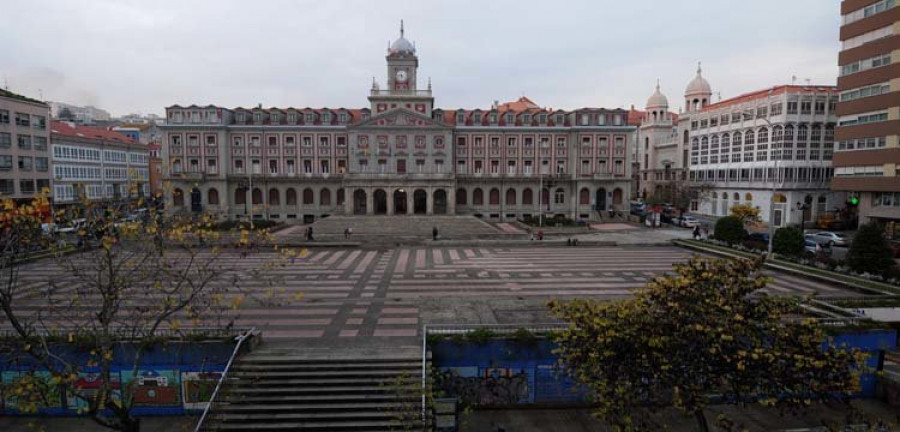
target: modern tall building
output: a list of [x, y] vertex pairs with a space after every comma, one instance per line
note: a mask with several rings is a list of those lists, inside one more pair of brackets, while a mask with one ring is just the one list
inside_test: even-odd
[[73, 121], [79, 124], [85, 124], [89, 125], [98, 122], [102, 122], [111, 121], [111, 114], [105, 110], [91, 106], [80, 106], [59, 102], [48, 102], [51, 108], [52, 117], [59, 120], [62, 115], [62, 120]]
[[568, 111], [547, 109], [524, 97], [516, 101], [478, 109], [436, 109], [430, 80], [423, 90], [419, 84], [419, 59], [414, 45], [405, 38], [401, 27], [400, 37], [390, 45], [386, 57], [387, 74], [384, 86], [373, 81], [367, 108], [226, 108], [214, 106], [172, 106], [167, 108], [162, 153], [165, 175], [173, 187], [167, 203], [175, 211], [210, 211], [224, 218], [264, 217], [273, 219], [309, 221], [330, 214], [388, 215], [411, 214], [472, 214], [495, 220], [508, 220], [543, 214], [596, 220], [599, 210], [625, 209], [630, 192], [629, 142], [635, 129], [627, 124], [628, 111], [619, 109], [585, 108]]
[[900, 44], [900, 11], [895, 0], [844, 0], [841, 5], [842, 25], [840, 29], [841, 51], [839, 55], [840, 75], [837, 82], [841, 100], [837, 103], [838, 125], [835, 133], [836, 145], [834, 158], [835, 176], [832, 186], [834, 190], [845, 191], [858, 196], [860, 223], [876, 221], [882, 224], [889, 238], [900, 239], [900, 136]]
[[50, 188], [50, 160], [49, 145], [50, 131], [48, 125], [50, 113], [49, 106], [43, 102], [0, 89], [0, 198], [12, 198], [18, 200], [27, 200], [33, 198], [45, 188]]
[[84, 200], [97, 201], [144, 196], [150, 196], [149, 174], [149, 152], [146, 146], [122, 134], [102, 128], [84, 126], [69, 122], [52, 121], [53, 185], [56, 205], [76, 205]]

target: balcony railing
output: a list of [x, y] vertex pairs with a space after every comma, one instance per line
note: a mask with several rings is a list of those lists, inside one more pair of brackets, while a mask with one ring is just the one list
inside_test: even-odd
[[429, 90], [376, 90], [374, 89], [370, 91], [370, 96], [420, 96], [431, 97], [433, 93]]

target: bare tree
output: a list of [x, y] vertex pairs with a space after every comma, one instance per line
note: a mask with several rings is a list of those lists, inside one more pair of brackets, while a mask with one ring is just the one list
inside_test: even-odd
[[[276, 290], [272, 267], [284, 265], [284, 257], [293, 255], [293, 251], [282, 249], [262, 265], [243, 270], [231, 265], [234, 257], [261, 250], [258, 245], [268, 244], [267, 233], [243, 231], [223, 234], [215, 230], [214, 220], [205, 214], [190, 218], [173, 218], [152, 207], [139, 212], [144, 200], [126, 200], [100, 205], [84, 204], [84, 221], [75, 227], [80, 251], [53, 249], [59, 242], [49, 241], [40, 224], [46, 198], [41, 198], [31, 205], [18, 207], [6, 202], [0, 244], [4, 252], [0, 265], [0, 307], [8, 323], [0, 323], [7, 336], [0, 344], [5, 352], [25, 353], [35, 368], [4, 390], [17, 397], [17, 408], [27, 413], [47, 404], [47, 391], [63, 391], [80, 401], [80, 411], [104, 427], [124, 431], [139, 431], [139, 423], [133, 415], [135, 380], [120, 383], [113, 375], [114, 364], [130, 364], [132, 378], [138, 375], [144, 355], [152, 348], [199, 333], [215, 334], [232, 327], [236, 310], [249, 298], [261, 302], [286, 301], [283, 291]], [[36, 249], [55, 252], [55, 259], [28, 263], [22, 261]], [[81, 388], [76, 382], [89, 369], [96, 380], [94, 389]], [[248, 280], [270, 284], [264, 295], [244, 288]], [[82, 355], [78, 361], [70, 354], [74, 351]]]

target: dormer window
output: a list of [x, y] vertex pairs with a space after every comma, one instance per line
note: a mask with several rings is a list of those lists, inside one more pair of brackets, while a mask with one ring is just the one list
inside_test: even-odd
[[314, 122], [314, 113], [306, 113], [304, 117], [304, 122], [307, 124], [313, 124]]
[[522, 117], [522, 121], [523, 125], [530, 125], [531, 123], [531, 115], [527, 114], [523, 114]]
[[245, 123], [246, 121], [246, 117], [245, 113], [241, 112], [239, 112], [236, 117], [238, 122], [241, 123]]
[[580, 125], [585, 126], [589, 125], [590, 121], [590, 116], [587, 114], [582, 114], [580, 117]]
[[621, 126], [623, 123], [623, 116], [620, 114], [616, 114], [614, 117], [614, 125], [617, 126]]
[[564, 117], [562, 114], [558, 114], [557, 116], [556, 114], [556, 119], [555, 121], [558, 126], [563, 126], [565, 122]]
[[465, 114], [461, 112], [456, 114], [456, 121], [459, 125], [460, 124], [464, 123], [465, 118]]
[[540, 114], [538, 119], [539, 123], [544, 124], [548, 123], [547, 122], [547, 115], [545, 114]]
[[257, 112], [253, 114], [254, 122], [258, 123], [262, 122], [262, 113], [258, 112]]
[[491, 124], [496, 124], [498, 119], [498, 115], [495, 113], [491, 113], [489, 119], [489, 120]]
[[347, 113], [343, 113], [343, 112], [339, 114], [339, 122], [343, 124], [343, 123], [347, 123], [348, 119], [348, 117]]
[[196, 111], [192, 111], [191, 114], [191, 119], [193, 123], [199, 123], [200, 121], [200, 113]]
[[279, 121], [279, 114], [277, 113], [271, 113], [270, 118], [270, 123], [278, 123]]
[[480, 113], [477, 113], [473, 115], [473, 122], [476, 124], [481, 124], [482, 120], [482, 117]]
[[176, 123], [181, 123], [183, 119], [182, 112], [180, 111], [175, 111], [174, 114], [173, 121]]
[[322, 114], [322, 123], [325, 124], [330, 124], [332, 118], [330, 113], [328, 112], [326, 112]]
[[505, 115], [505, 120], [506, 124], [511, 125], [515, 124], [514, 123], [514, 117], [512, 113], [509, 113]]

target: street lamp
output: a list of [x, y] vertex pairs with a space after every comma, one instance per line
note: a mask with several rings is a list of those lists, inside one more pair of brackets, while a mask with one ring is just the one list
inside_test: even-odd
[[804, 227], [805, 221], [805, 212], [811, 208], [811, 205], [801, 202], [796, 202], [797, 208], [800, 212], [800, 222], [801, 234], [805, 233]]
[[[774, 225], [774, 215], [775, 199], [778, 174], [778, 164], [780, 157], [774, 159], [774, 169], [775, 175], [772, 180], [772, 184], [770, 200], [770, 208], [768, 230], [769, 237], [768, 242], [768, 254], [770, 257], [773, 253]], [[753, 119], [754, 117], [752, 111], [746, 111], [741, 114], [744, 119]], [[772, 131], [773, 127], [771, 121], [764, 117], [758, 117], [762, 120], [769, 126], [769, 130]], [[772, 90], [769, 91], [769, 97], [772, 93]], [[770, 141], [770, 146], [775, 144]]]

